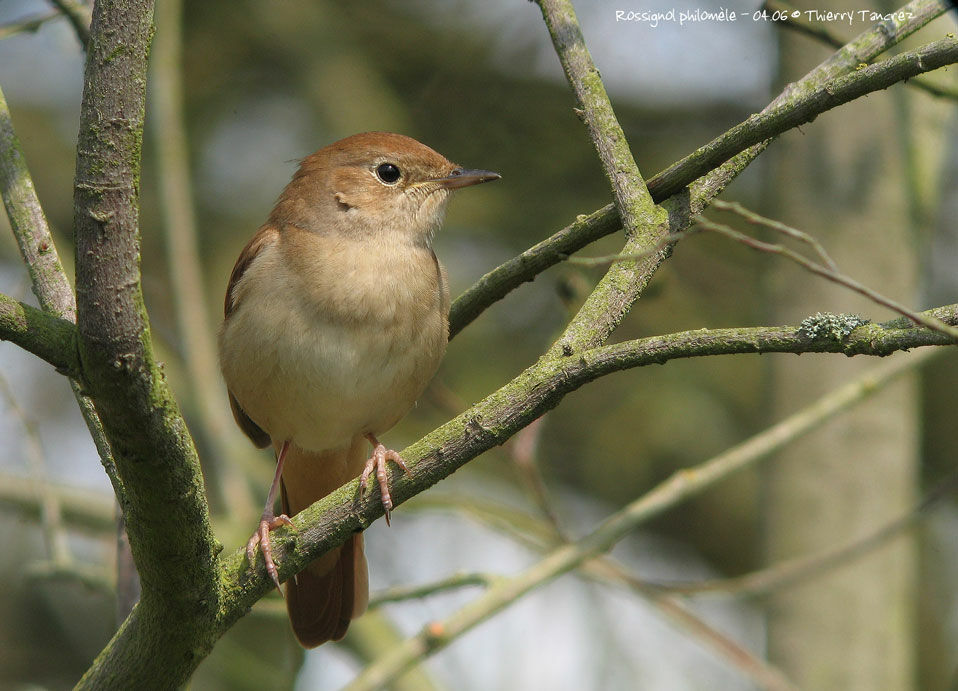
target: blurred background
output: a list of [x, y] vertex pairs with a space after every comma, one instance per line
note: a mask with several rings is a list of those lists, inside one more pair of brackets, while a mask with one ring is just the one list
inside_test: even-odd
[[[143, 281], [156, 344], [200, 450], [218, 538], [231, 550], [244, 543], [260, 511], [273, 467], [270, 454], [253, 450], [233, 425], [216, 363], [209, 358], [231, 266], [304, 155], [346, 135], [384, 129], [414, 136], [460, 164], [499, 171], [504, 179], [454, 199], [436, 246], [457, 295], [494, 267], [611, 199], [609, 191], [535, 3], [497, 1], [229, 2], [184, 3], [159, 0], [141, 187]], [[911, 517], [907, 528], [856, 558], [755, 598], [722, 587], [683, 601], [694, 615], [760, 660], [767, 655], [802, 688], [949, 689], [958, 683], [958, 510], [954, 491], [917, 516], [918, 501], [955, 472], [958, 358], [948, 352], [849, 415], [836, 419], [759, 470], [746, 471], [651, 522], [613, 552], [640, 588], [566, 575], [478, 628], [407, 676], [404, 688], [517, 689], [754, 689], [747, 663], [668, 609], [647, 585], [734, 577], [866, 538], [898, 518]], [[391, 529], [374, 524], [367, 540], [373, 591], [443, 579], [457, 573], [514, 574], [558, 542], [551, 517], [573, 538], [681, 468], [703, 462], [877, 364], [857, 357], [750, 355], [682, 361], [613, 375], [577, 391], [515, 442], [489, 452], [397, 512]], [[845, 272], [915, 309], [954, 303], [958, 294], [958, 124], [955, 101], [899, 85], [824, 116], [774, 143], [724, 194], [822, 239]], [[115, 525], [110, 488], [65, 380], [11, 343], [0, 348], [0, 512], [7, 523], [0, 564], [0, 688], [70, 688], [115, 630]], [[616, 11], [719, 10], [713, 2], [613, 5], [597, 0], [576, 2], [583, 30], [643, 175], [650, 176], [751, 114], [833, 51], [823, 43], [757, 18], [750, 2], [722, 3], [738, 21], [616, 21]], [[816, 311], [857, 312], [879, 322], [895, 315], [780, 260], [703, 233], [680, 244], [613, 338], [620, 340], [706, 327], [795, 324]], [[84, 54], [70, 25], [43, 0], [0, 0], [0, 80], [62, 259], [71, 266], [72, 186]], [[343, 642], [304, 653], [291, 637], [280, 598], [268, 596], [226, 636], [193, 677], [193, 689], [338, 688], [389, 644], [458, 609], [482, 592], [476, 586], [380, 607], [357, 623]], [[413, 413], [385, 438], [400, 449], [511, 379], [546, 349], [605, 269], [560, 264], [491, 308], [453, 340], [438, 377]], [[0, 226], [0, 292], [31, 302], [29, 280], [3, 216]], [[942, 17], [910, 40], [912, 47], [956, 30], [953, 17]], [[848, 40], [870, 26], [856, 16], [854, 22], [817, 25]], [[618, 233], [586, 249], [587, 256], [614, 253], [622, 243]], [[41, 519], [40, 506], [52, 500], [61, 506], [60, 520]], [[930, 77], [956, 89], [955, 70]], [[201, 268], [197, 283], [189, 273], [194, 250]]]

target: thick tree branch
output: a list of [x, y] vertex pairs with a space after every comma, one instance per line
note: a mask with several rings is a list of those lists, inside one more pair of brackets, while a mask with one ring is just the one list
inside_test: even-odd
[[81, 688], [146, 688], [161, 680], [184, 679], [213, 646], [208, 633], [218, 612], [219, 598], [216, 546], [211, 529], [198, 460], [189, 433], [154, 355], [140, 281], [139, 262], [138, 193], [148, 51], [152, 32], [152, 1], [119, 0], [95, 4], [84, 81], [74, 198], [78, 305], [78, 346], [84, 374], [114, 452], [129, 498], [124, 511], [130, 543], [142, 584], [142, 600], [80, 681]]
[[15, 300], [5, 295], [0, 295], [0, 340], [10, 341], [47, 362], [63, 374], [75, 378], [79, 376], [79, 363], [76, 345], [76, 329], [73, 323]]
[[[588, 215], [580, 215], [577, 221], [485, 275], [453, 303], [450, 318], [450, 335], [455, 335], [487, 308], [523, 283], [533, 280], [539, 273], [560, 262], [567, 256], [622, 227], [615, 207], [611, 204]], [[908, 19], [883, 22], [867, 30], [843, 47], [800, 80], [788, 87], [761, 112], [777, 111], [777, 118], [789, 117], [791, 111], [779, 107], [798, 100], [801, 93], [819, 88], [849, 72], [861, 64], [869, 62], [949, 9], [946, 0], [914, 0], [901, 8], [900, 13]], [[670, 179], [665, 179], [665, 170], [648, 180], [648, 188], [655, 202], [662, 202], [706, 172], [696, 167], [697, 151], [669, 169]], [[716, 170], [699, 181], [700, 190], [707, 193], [696, 195], [694, 187], [690, 197], [694, 213], [699, 213], [718, 192], [711, 189]], [[737, 161], [736, 170], [740, 172], [766, 148], [770, 139], [751, 146], [734, 147], [740, 152], [728, 162]], [[720, 188], [736, 176], [723, 166]], [[672, 223], [671, 233], [683, 230]], [[726, 136], [722, 135], [699, 152]]]

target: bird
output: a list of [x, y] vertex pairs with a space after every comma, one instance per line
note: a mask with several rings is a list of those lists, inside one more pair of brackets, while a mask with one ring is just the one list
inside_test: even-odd
[[[292, 527], [295, 514], [360, 474], [361, 493], [375, 477], [388, 524], [393, 505], [386, 477], [388, 460], [409, 472], [399, 454], [379, 441], [413, 406], [440, 365], [448, 339], [449, 290], [446, 273], [432, 246], [452, 191], [501, 178], [497, 172], [463, 168], [413, 138], [389, 132], [366, 132], [343, 138], [304, 158], [267, 219], [241, 252], [229, 277], [218, 343], [219, 359], [233, 415], [240, 428], [258, 448], [272, 447], [276, 458], [275, 473], [262, 516], [245, 549], [252, 569], [259, 548], [272, 581], [281, 588], [271, 549], [270, 532], [284, 525]], [[286, 583], [285, 599], [293, 632], [304, 648], [343, 638], [352, 619], [363, 613], [368, 602], [368, 575], [361, 532], [319, 558]], [[281, 496], [282, 514], [274, 513], [277, 494]]]

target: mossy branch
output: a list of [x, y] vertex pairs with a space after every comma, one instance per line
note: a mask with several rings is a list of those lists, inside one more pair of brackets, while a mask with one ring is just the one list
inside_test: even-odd
[[78, 355], [76, 348], [76, 328], [72, 322], [17, 301], [5, 295], [0, 295], [0, 340], [10, 341], [47, 362], [63, 374], [77, 379], [80, 375]]
[[[598, 72], [586, 45], [571, 0], [538, 0], [555, 49], [578, 104], [577, 112], [585, 124], [611, 188], [615, 206], [626, 237], [623, 253], [638, 253], [655, 246], [670, 232], [667, 212], [655, 203], [636, 164]], [[591, 293], [550, 351], [553, 356], [595, 346], [605, 341], [641, 294], [656, 270], [668, 254], [661, 251], [633, 262], [624, 262], [613, 265]]]

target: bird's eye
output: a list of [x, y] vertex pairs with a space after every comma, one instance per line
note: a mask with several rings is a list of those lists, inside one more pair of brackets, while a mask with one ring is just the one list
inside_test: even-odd
[[384, 184], [395, 184], [399, 179], [401, 175], [400, 169], [395, 165], [391, 163], [382, 163], [375, 170], [377, 176]]

